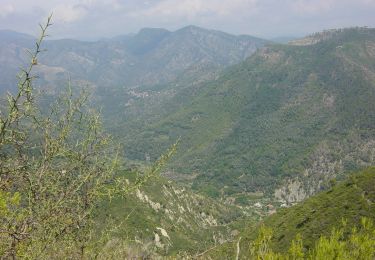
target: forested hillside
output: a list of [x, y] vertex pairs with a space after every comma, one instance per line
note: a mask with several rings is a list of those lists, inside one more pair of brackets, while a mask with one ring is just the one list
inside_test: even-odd
[[[299, 237], [302, 247], [300, 252], [307, 257], [309, 253], [313, 254], [320, 250], [321, 252], [332, 253], [330, 256], [326, 255], [327, 259], [332, 259], [332, 255], [339, 255], [344, 256], [344, 252], [348, 253], [357, 250], [361, 251], [361, 247], [346, 248], [345, 241], [349, 241], [348, 237], [355, 232], [360, 231], [363, 224], [363, 217], [372, 222], [375, 220], [375, 168], [373, 167], [362, 171], [354, 173], [347, 179], [341, 183], [333, 184], [328, 190], [310, 198], [303, 202], [290, 208], [282, 209], [277, 213], [267, 218], [255, 228], [251, 225], [241, 233], [233, 243], [228, 243], [218, 247], [209, 252], [205, 257], [211, 256], [215, 259], [232, 259], [236, 254], [237, 243], [239, 238], [241, 238], [239, 243], [240, 249], [239, 259], [247, 259], [251, 258], [251, 252], [250, 247], [255, 245], [255, 240], [265, 231], [264, 227], [270, 231], [271, 238], [267, 243], [268, 248], [264, 252], [268, 250], [278, 253], [292, 253], [292, 241]], [[368, 233], [367, 237], [370, 248], [366, 251], [370, 256], [375, 254], [374, 239], [374, 226], [367, 223]], [[321, 244], [321, 248], [314, 246], [322, 240], [318, 240], [323, 236], [331, 239], [326, 245]], [[341, 230], [343, 233], [336, 234], [336, 239], [330, 233], [335, 229], [336, 231]], [[323, 259], [316, 256], [311, 259]], [[366, 244], [362, 244], [364, 250]], [[355, 227], [357, 231], [352, 230]], [[308, 259], [300, 257], [299, 259]], [[352, 241], [355, 245], [356, 241]], [[355, 259], [351, 257], [347, 259]], [[362, 253], [365, 254], [366, 250]]]
[[[201, 84], [191, 85], [180, 90], [170, 87], [175, 92], [166, 102], [158, 103], [155, 97], [145, 97], [143, 102], [154, 101], [152, 108], [135, 119], [112, 126], [113, 132], [127, 142], [126, 153], [130, 158], [143, 160], [147, 154], [153, 159], [181, 135], [181, 144], [176, 155], [169, 166], [170, 174], [178, 178], [183, 174], [189, 175], [188, 182], [195, 188], [213, 196], [228, 195], [244, 191], [250, 192], [263, 191], [276, 195], [279, 199], [289, 203], [303, 199], [321, 189], [329, 179], [340, 176], [345, 173], [374, 163], [375, 95], [375, 29], [354, 28], [319, 33], [288, 45], [273, 44], [261, 49], [245, 61], [226, 70], [215, 80]], [[130, 125], [137, 125], [137, 131], [132, 131]]]
[[234, 36], [222, 32], [189, 26], [173, 32], [163, 29], [144, 28], [137, 34], [90, 42], [66, 39], [45, 41], [52, 20], [50, 15], [45, 26], [41, 24], [41, 35], [36, 41], [30, 36], [9, 31], [0, 32], [0, 258], [56, 259], [110, 259], [171, 257], [185, 259], [195, 258], [234, 259], [374, 259], [375, 182], [375, 29], [365, 27], [324, 31], [281, 45], [249, 36]]

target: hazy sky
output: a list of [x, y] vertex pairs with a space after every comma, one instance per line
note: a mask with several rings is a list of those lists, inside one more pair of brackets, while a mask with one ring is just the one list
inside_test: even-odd
[[221, 30], [235, 34], [248, 34], [268, 38], [283, 36], [299, 36], [325, 29], [355, 26], [366, 26], [375, 27], [375, 0], [147, 0], [63, 0], [0, 0], [0, 29], [9, 29], [32, 34], [36, 34], [39, 22], [44, 21], [47, 15], [52, 12], [54, 25], [49, 32], [55, 38], [61, 38], [68, 37], [85, 39], [107, 37], [135, 32], [144, 27], [161, 27], [173, 30], [191, 24], [207, 28]]

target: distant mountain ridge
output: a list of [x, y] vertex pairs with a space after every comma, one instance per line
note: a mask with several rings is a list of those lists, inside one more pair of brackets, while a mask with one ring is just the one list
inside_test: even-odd
[[24, 33], [20, 33], [12, 30], [0, 30], [0, 40], [3, 41], [7, 41], [12, 42], [10, 41], [28, 40], [35, 40], [35, 37], [32, 36]]
[[[189, 26], [173, 32], [163, 29], [147, 28], [140, 30], [137, 34], [116, 37], [109, 39], [92, 42], [88, 42], [69, 39], [45, 41], [44, 46], [48, 51], [42, 54], [39, 61], [40, 65], [41, 85], [52, 85], [62, 82], [70, 77], [78, 82], [100, 87], [120, 86], [133, 87], [144, 85], [164, 84], [174, 80], [179, 76], [187, 74], [195, 77], [213, 72], [226, 66], [240, 62], [250, 55], [258, 48], [263, 46], [268, 41], [248, 36], [236, 36], [217, 31], [209, 30], [193, 26]], [[15, 85], [15, 80], [8, 79], [8, 75], [15, 75], [19, 66], [26, 60], [25, 49], [34, 46], [33, 37], [18, 33], [7, 31], [0, 31], [0, 60], [6, 55], [7, 69], [0, 72], [0, 79], [7, 79], [1, 81], [0, 90], [8, 89]]]

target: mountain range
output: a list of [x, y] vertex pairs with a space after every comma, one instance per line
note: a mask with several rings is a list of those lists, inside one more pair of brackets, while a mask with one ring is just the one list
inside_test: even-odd
[[[47, 85], [51, 86], [57, 83], [65, 84], [69, 77], [79, 84], [84, 84], [101, 88], [114, 87], [136, 88], [140, 86], [162, 84], [172, 81], [178, 78], [191, 78], [208, 77], [212, 73], [226, 66], [237, 63], [249, 56], [258, 48], [264, 45], [267, 41], [246, 35], [236, 36], [217, 31], [209, 30], [193, 26], [189, 26], [173, 32], [164, 29], [150, 28], [141, 29], [138, 34], [121, 36], [94, 42], [87, 42], [69, 39], [55, 40], [46, 41], [44, 47], [46, 51], [41, 54], [37, 73], [40, 77], [39, 84], [43, 86]], [[14, 76], [20, 66], [28, 61], [26, 49], [34, 46], [34, 37], [10, 31], [0, 31], [0, 51], [1, 63], [4, 67], [1, 71], [0, 77], [4, 79], [1, 84], [0, 90], [10, 89], [16, 85], [16, 80]]]
[[[111, 119], [110, 111], [116, 111], [115, 115], [120, 114], [113, 105], [109, 111], [104, 111], [113, 132], [127, 144], [125, 150], [129, 158], [143, 161], [149, 154], [152, 160], [156, 158], [181, 136], [180, 150], [170, 164], [168, 174], [169, 178], [186, 179], [185, 183], [214, 197], [229, 196], [238, 193], [265, 192], [287, 203], [300, 201], [322, 189], [330, 179], [343, 177], [347, 172], [374, 164], [375, 138], [375, 80], [375, 29], [354, 28], [323, 32], [286, 44], [268, 44], [241, 63], [227, 68], [214, 79], [195, 84], [172, 84], [156, 91], [146, 87], [142, 89], [143, 96], [133, 97], [125, 107], [130, 115], [119, 121]], [[111, 95], [115, 104], [120, 103], [120, 91], [113, 89]]]
[[[374, 164], [374, 125], [375, 31], [368, 28], [356, 28], [327, 31], [292, 41], [288, 44], [277, 44], [249, 36], [235, 36], [221, 32], [189, 26], [173, 32], [162, 29], [143, 28], [138, 34], [122, 36], [95, 42], [85, 42], [74, 40], [51, 40], [46, 42], [45, 47], [48, 51], [44, 52], [38, 62], [38, 84], [52, 93], [67, 84], [69, 77], [74, 85], [85, 85], [92, 89], [96, 106], [101, 106], [105, 124], [112, 134], [124, 143], [126, 157], [131, 160], [143, 161], [154, 160], [181, 136], [179, 151], [171, 162], [166, 175], [214, 197], [229, 196], [238, 193], [264, 192], [288, 203], [301, 200], [320, 190], [329, 179], [342, 175], [346, 172]], [[32, 46], [33, 37], [3, 30], [0, 34], [0, 58], [5, 69], [0, 70], [1, 90], [10, 89], [16, 82], [10, 76], [26, 59], [25, 49]]]
[[[69, 39], [45, 41], [45, 50], [37, 61], [35, 86], [43, 90], [45, 100], [52, 100], [68, 84], [88, 88], [92, 93], [92, 105], [101, 110], [104, 126], [124, 148], [125, 159], [129, 165], [150, 165], [179, 139], [179, 147], [161, 177], [125, 198], [117, 197], [110, 201], [104, 201], [97, 213], [98, 224], [111, 217], [115, 223], [125, 223], [125, 227], [117, 237], [152, 247], [161, 255], [178, 254], [182, 251], [195, 252], [225, 243], [213, 251], [212, 257], [217, 258], [229, 252], [233, 257], [235, 244], [226, 242], [242, 237], [241, 249], [259, 233], [256, 223], [261, 220], [273, 228], [276, 235], [272, 242], [275, 249], [283, 251], [298, 232], [303, 231], [309, 248], [324, 233], [308, 215], [313, 214], [326, 230], [336, 225], [335, 216], [345, 216], [358, 223], [357, 214], [373, 218], [373, 183], [373, 167], [346, 180], [349, 173], [375, 165], [375, 28], [353, 28], [324, 31], [284, 44], [271, 42], [246, 35], [238, 36], [191, 26], [173, 32], [163, 29], [147, 28], [134, 35], [125, 35], [93, 42], [86, 42]], [[17, 84], [16, 71], [29, 60], [26, 49], [33, 47], [34, 37], [9, 31], [0, 31], [0, 92], [14, 91]], [[343, 202], [343, 207], [329, 207]], [[342, 184], [333, 185], [337, 181]]]

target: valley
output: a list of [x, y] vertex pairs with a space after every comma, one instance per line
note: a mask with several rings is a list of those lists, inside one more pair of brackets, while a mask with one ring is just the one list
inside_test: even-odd
[[[68, 113], [46, 118], [46, 136], [57, 141], [30, 145], [25, 148], [29, 161], [21, 157], [20, 162], [32, 164], [38, 156], [35, 148], [56, 154], [56, 167], [87, 158], [69, 150], [59, 153], [53, 145], [64, 147], [63, 140], [76, 149], [95, 150], [99, 145], [91, 132], [87, 136], [91, 146], [84, 142], [75, 144], [75, 136], [79, 136], [81, 117], [90, 111], [69, 100], [76, 97], [76, 89], [85, 88], [90, 92], [89, 105], [101, 114], [88, 123], [102, 121], [103, 129], [112, 136], [113, 142], [104, 154], [116, 158], [116, 171], [102, 184], [106, 189], [94, 192], [108, 192], [108, 197], [98, 199], [92, 208], [94, 228], [88, 233], [94, 239], [113, 227], [104, 244], [100, 244], [106, 253], [120, 249], [122, 257], [208, 259], [252, 259], [252, 246], [263, 233], [261, 223], [272, 229], [273, 236], [269, 238], [269, 249], [285, 255], [297, 235], [301, 235], [304, 243], [302, 251], [312, 253], [321, 236], [330, 236], [331, 228], [337, 228], [342, 218], [350, 224], [345, 227], [346, 240], [353, 227], [359, 228], [362, 216], [374, 221], [375, 109], [375, 29], [364, 27], [329, 30], [285, 43], [278, 43], [246, 35], [235, 35], [189, 25], [174, 31], [157, 28], [144, 28], [137, 33], [88, 42], [70, 39], [44, 41], [45, 50], [33, 62], [37, 77], [32, 79], [41, 115], [45, 115], [68, 85]], [[35, 39], [31, 36], [10, 31], [0, 31], [0, 87], [2, 112], [13, 100], [5, 96], [6, 91], [17, 93], [17, 74], [19, 67], [30, 62], [25, 50], [34, 46]], [[16, 101], [17, 112], [9, 113], [9, 119], [0, 121], [5, 126], [20, 114], [20, 119], [33, 115], [27, 89], [25, 102]], [[7, 143], [12, 138], [21, 138], [23, 142], [39, 140], [37, 133], [26, 139], [15, 127], [1, 148], [5, 158], [13, 151]], [[7, 199], [8, 193], [0, 193], [0, 213], [21, 205], [16, 198]], [[94, 158], [76, 168], [106, 165], [100, 159]], [[137, 189], [113, 195], [118, 185]], [[148, 177], [147, 170], [157, 168], [160, 175]], [[166, 166], [161, 167], [157, 161], [168, 153]], [[93, 183], [76, 188], [84, 195]], [[63, 124], [77, 118], [79, 123], [65, 128]], [[30, 127], [36, 118], [32, 121], [14, 126]], [[168, 150], [177, 143], [176, 151], [170, 156]], [[69, 113], [69, 108], [77, 109], [78, 116]], [[94, 125], [89, 130], [103, 135]], [[23, 177], [32, 184], [40, 182]], [[74, 173], [81, 177], [81, 171], [73, 169]], [[37, 164], [44, 172], [44, 164]], [[77, 131], [70, 137], [68, 131]], [[67, 179], [67, 185], [76, 183]], [[15, 141], [15, 151], [20, 145]], [[65, 168], [58, 173], [66, 174]]]
[[[193, 85], [176, 84], [149, 96], [133, 97], [134, 102], [126, 108], [134, 114], [111, 128], [116, 135], [128, 142], [125, 152], [131, 160], [144, 160], [148, 156], [155, 160], [175, 139], [182, 137], [179, 150], [170, 163], [168, 176], [191, 175], [185, 179], [186, 184], [213, 197], [224, 197], [243, 192], [254, 193], [263, 193], [288, 203], [298, 202], [322, 189], [330, 179], [343, 177], [347, 172], [374, 164], [374, 80], [374, 59], [372, 48], [375, 37], [373, 29], [346, 29], [314, 35], [317, 39], [311, 44], [293, 42], [291, 45], [269, 44], [241, 63], [223, 71], [216, 79]], [[121, 91], [115, 89], [110, 96], [120, 96]], [[139, 114], [138, 107], [143, 107], [143, 112]], [[137, 126], [136, 131], [132, 131], [133, 124]], [[112, 105], [108, 114], [115, 109]], [[117, 127], [123, 132], [116, 132]], [[116, 121], [106, 117], [111, 122]]]

